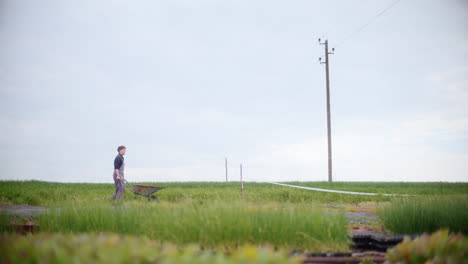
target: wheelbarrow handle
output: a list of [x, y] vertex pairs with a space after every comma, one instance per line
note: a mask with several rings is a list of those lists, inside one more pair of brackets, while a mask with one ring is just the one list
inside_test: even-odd
[[135, 190], [132, 185], [129, 184], [128, 181], [127, 182], [124, 178], [123, 180], [125, 185], [131, 190], [133, 190], [131, 191], [135, 193]]

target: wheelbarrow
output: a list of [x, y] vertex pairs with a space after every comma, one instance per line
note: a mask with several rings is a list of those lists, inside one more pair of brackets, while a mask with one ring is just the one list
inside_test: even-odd
[[125, 184], [134, 194], [143, 196], [148, 198], [148, 201], [155, 201], [159, 202], [159, 197], [153, 194], [158, 191], [165, 188], [165, 187], [158, 186], [138, 185], [137, 184], [133, 185], [129, 183], [124, 179]]

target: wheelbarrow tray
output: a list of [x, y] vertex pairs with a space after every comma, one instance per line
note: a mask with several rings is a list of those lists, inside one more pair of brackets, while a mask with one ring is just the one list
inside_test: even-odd
[[148, 199], [149, 201], [153, 199], [159, 200], [160, 199], [152, 194], [162, 189], [164, 189], [164, 187], [159, 186], [141, 185], [135, 184], [133, 185], [129, 184], [124, 178], [124, 182], [125, 184], [134, 194], [143, 196], [148, 197]]
[[133, 185], [133, 191], [136, 195], [137, 194], [144, 196], [149, 196], [154, 193], [164, 188], [165, 187], [157, 186], [139, 185]]

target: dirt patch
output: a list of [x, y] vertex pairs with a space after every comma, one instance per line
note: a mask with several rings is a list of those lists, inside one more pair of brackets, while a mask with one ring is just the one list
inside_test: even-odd
[[382, 232], [382, 225], [380, 219], [376, 213], [377, 209], [377, 204], [373, 203], [368, 203], [362, 204], [357, 205], [346, 205], [348, 204], [340, 205], [324, 205], [322, 206], [333, 211], [337, 210], [344, 211], [345, 216], [347, 221], [347, 227], [350, 232], [366, 232], [371, 231], [378, 232]]
[[360, 225], [364, 224], [377, 225], [381, 224], [379, 218], [376, 213], [376, 205], [365, 204], [367, 205], [352, 205], [354, 206], [346, 205], [324, 205], [325, 208], [335, 210], [343, 210], [349, 225]]
[[373, 213], [367, 212], [345, 212], [345, 215], [348, 221], [348, 224], [380, 224], [380, 221], [377, 215]]

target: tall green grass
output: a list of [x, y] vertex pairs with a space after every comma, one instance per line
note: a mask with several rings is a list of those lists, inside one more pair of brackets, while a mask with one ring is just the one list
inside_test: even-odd
[[378, 214], [382, 221], [385, 229], [394, 233], [414, 233], [433, 232], [442, 228], [447, 228], [452, 232], [461, 232], [468, 235], [468, 195], [456, 195], [458, 196], [434, 197], [427, 196], [425, 197], [415, 197], [395, 200], [390, 204], [378, 210]]
[[51, 210], [47, 213], [39, 216], [38, 221], [41, 231], [62, 232], [110, 232], [126, 234], [143, 235], [159, 241], [180, 244], [198, 243], [202, 246], [210, 248], [225, 247], [236, 247], [246, 244], [262, 245], [266, 244], [288, 249], [325, 250], [346, 250], [348, 246], [348, 240], [346, 228], [346, 219], [342, 213], [325, 212], [317, 208], [305, 207], [260, 207], [238, 202], [231, 203], [208, 203], [204, 204], [190, 203], [179, 205], [165, 204], [136, 206], [138, 205], [108, 206], [81, 206]]

